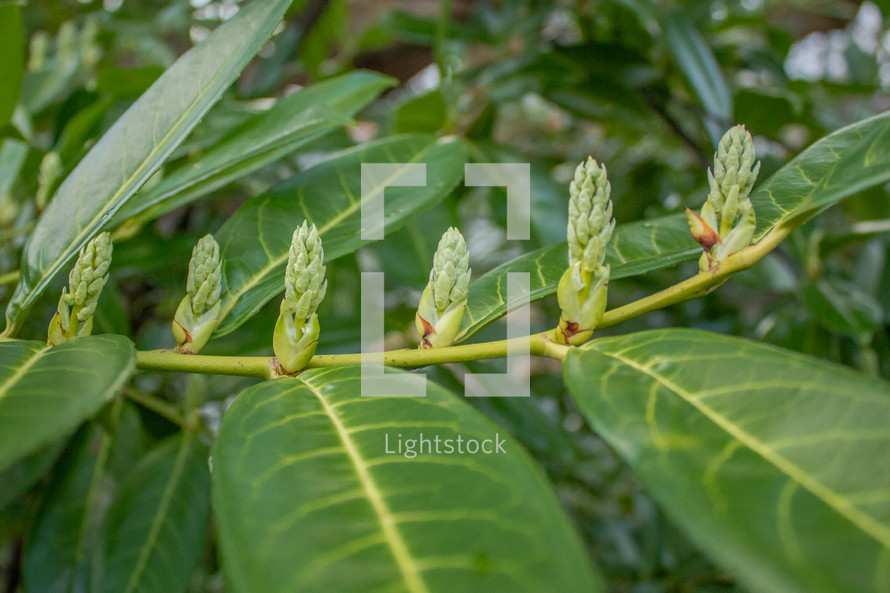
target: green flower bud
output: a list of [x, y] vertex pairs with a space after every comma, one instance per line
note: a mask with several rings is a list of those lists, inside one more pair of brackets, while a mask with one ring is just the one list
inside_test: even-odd
[[187, 280], [187, 293], [180, 303], [175, 314], [172, 329], [177, 345], [176, 352], [191, 354], [199, 352], [209, 341], [219, 320], [221, 285], [221, 265], [218, 242], [209, 234], [199, 240], [193, 250]]
[[756, 220], [753, 207], [748, 197], [759, 173], [760, 163], [756, 161], [753, 139], [743, 125], [737, 125], [726, 132], [720, 141], [714, 159], [714, 169], [708, 171], [709, 195], [702, 209], [700, 217], [687, 215], [693, 237], [702, 245], [704, 253], [700, 261], [700, 269], [706, 271], [733, 253], [748, 246], [753, 236]]
[[615, 226], [610, 197], [610, 187], [605, 166], [600, 166], [589, 156], [586, 161], [578, 165], [570, 185], [569, 218], [567, 233], [569, 249], [569, 267], [564, 273], [558, 286], [557, 295], [562, 312], [559, 326], [556, 332], [556, 341], [565, 344], [580, 344], [589, 340], [602, 317], [606, 306], [610, 267], [604, 264], [607, 246]]
[[315, 226], [305, 222], [293, 234], [285, 276], [285, 295], [280, 306], [280, 313], [273, 335], [273, 349], [278, 360], [280, 371], [286, 374], [293, 374], [305, 368], [315, 353], [320, 330], [316, 310], [325, 296], [327, 284], [325, 277], [324, 254], [321, 239]]
[[421, 337], [420, 348], [425, 349], [448, 346], [452, 344], [459, 330], [467, 300], [471, 271], [469, 267], [469, 254], [466, 243], [459, 230], [451, 226], [441, 238], [435, 253], [428, 283], [423, 292], [415, 318], [415, 325]]
[[103, 232], [91, 240], [81, 251], [75, 265], [69, 274], [69, 286], [64, 288], [55, 314], [50, 323], [47, 342], [51, 345], [57, 345], [78, 337], [90, 335], [92, 327], [93, 315], [102, 290], [108, 278], [108, 271], [111, 261], [113, 247], [110, 233]]

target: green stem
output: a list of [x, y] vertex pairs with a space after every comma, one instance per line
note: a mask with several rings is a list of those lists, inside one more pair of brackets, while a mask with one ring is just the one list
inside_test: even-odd
[[724, 282], [730, 275], [750, 267], [778, 246], [798, 224], [793, 221], [786, 221], [777, 225], [757, 243], [732, 254], [709, 271], [701, 272], [688, 279], [652, 295], [606, 312], [596, 329], [608, 327], [649, 312], [705, 295]]
[[[608, 327], [637, 316], [706, 294], [724, 282], [732, 274], [750, 267], [774, 249], [799, 224], [792, 220], [779, 224], [758, 242], [730, 256], [714, 268], [640, 300], [606, 312], [597, 328]], [[530, 354], [562, 360], [571, 347], [554, 343], [551, 332], [520, 338], [423, 350], [402, 349], [383, 353], [383, 363], [389, 366], [410, 369], [436, 364], [506, 357], [511, 346], [528, 343]], [[144, 370], [186, 372], [243, 376], [267, 379], [277, 376], [277, 359], [264, 357], [215, 356], [179, 354], [169, 350], [137, 351], [137, 367]], [[315, 355], [306, 368], [318, 368], [361, 363], [363, 354]]]
[[129, 386], [123, 389], [124, 396], [144, 407], [167, 419], [181, 427], [185, 428], [186, 423], [177, 406], [167, 401]]

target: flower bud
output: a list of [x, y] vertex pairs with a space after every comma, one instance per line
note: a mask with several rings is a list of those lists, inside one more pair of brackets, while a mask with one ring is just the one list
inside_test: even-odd
[[581, 344], [590, 339], [605, 310], [610, 269], [609, 265], [604, 265], [607, 246], [615, 226], [610, 197], [610, 186], [605, 168], [589, 157], [586, 161], [577, 166], [570, 186], [569, 217], [567, 232], [569, 252], [569, 266], [558, 283], [557, 297], [562, 311], [559, 326], [556, 332], [556, 341], [565, 344]]
[[755, 161], [756, 156], [752, 137], [743, 125], [737, 125], [726, 132], [720, 141], [714, 159], [714, 169], [708, 171], [709, 195], [699, 216], [687, 210], [687, 218], [693, 237], [703, 247], [704, 253], [700, 262], [700, 269], [706, 271], [733, 253], [748, 246], [753, 236], [756, 222], [753, 206], [748, 197], [759, 172], [760, 163]]
[[47, 342], [51, 345], [57, 345], [78, 337], [90, 335], [92, 327], [93, 317], [102, 289], [107, 281], [113, 248], [110, 233], [103, 232], [91, 240], [81, 251], [75, 265], [69, 274], [69, 286], [64, 288], [55, 314], [50, 323]]
[[320, 330], [316, 310], [325, 296], [327, 284], [325, 277], [324, 254], [321, 239], [315, 226], [305, 222], [293, 234], [285, 276], [285, 296], [280, 306], [280, 313], [273, 335], [273, 349], [278, 360], [280, 371], [286, 374], [293, 374], [305, 368], [315, 353]]
[[187, 293], [180, 303], [175, 314], [172, 329], [177, 342], [176, 352], [194, 354], [200, 351], [210, 339], [217, 324], [221, 307], [221, 264], [218, 244], [211, 234], [202, 237], [193, 249], [187, 280]]
[[415, 319], [415, 325], [421, 337], [420, 348], [425, 349], [448, 346], [452, 344], [459, 330], [466, 305], [471, 271], [469, 267], [469, 254], [466, 243], [459, 230], [451, 226], [441, 238], [434, 256], [433, 267], [430, 273], [429, 281], [422, 294]]

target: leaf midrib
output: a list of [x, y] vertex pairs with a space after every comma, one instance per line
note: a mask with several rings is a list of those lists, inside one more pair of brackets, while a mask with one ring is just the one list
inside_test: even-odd
[[596, 350], [600, 353], [610, 357], [650, 377], [658, 383], [678, 395], [704, 415], [716, 425], [752, 451], [774, 466], [795, 482], [825, 503], [843, 517], [884, 546], [890, 549], [890, 529], [849, 503], [843, 505], [844, 497], [808, 474], [808, 473], [774, 451], [764, 443], [731, 422], [712, 408], [701, 402], [690, 393], [664, 376], [617, 353]]
[[306, 380], [300, 379], [320, 402], [334, 427], [341, 442], [353, 465], [362, 488], [374, 511], [398, 568], [403, 577], [406, 586], [411, 593], [430, 593], [403, 538], [397, 528], [393, 516], [355, 444], [333, 408], [326, 400], [322, 393]]
[[149, 558], [156, 546], [159, 535], [172, 501], [174, 492], [183, 472], [187, 455], [190, 451], [192, 440], [188, 435], [184, 435], [175, 459], [172, 471], [163, 491], [158, 508], [153, 518], [149, 534], [141, 547], [139, 558], [126, 587], [125, 592], [132, 593], [138, 585], [141, 578], [147, 567]]

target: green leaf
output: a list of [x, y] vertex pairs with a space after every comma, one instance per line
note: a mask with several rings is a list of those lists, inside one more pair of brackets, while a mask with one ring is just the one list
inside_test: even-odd
[[3, 487], [0, 491], [0, 510], [26, 492], [48, 473], [66, 445], [66, 439], [58, 439], [18, 460], [0, 472], [0, 483]]
[[106, 517], [102, 556], [103, 575], [100, 591], [108, 593], [180, 593], [186, 590], [190, 577], [202, 554], [207, 528], [210, 482], [207, 449], [195, 435], [183, 434], [169, 438], [142, 459], [122, 485]]
[[51, 441], [71, 432], [82, 422], [94, 415], [103, 404], [112, 399], [127, 380], [135, 367], [135, 350], [132, 343], [121, 335], [97, 335], [78, 339], [50, 349], [43, 342], [29, 341], [0, 341], [0, 426], [4, 427], [0, 434], [0, 470]]
[[[426, 398], [360, 397], [360, 367], [352, 366], [307, 371], [296, 378], [279, 378], [242, 391], [226, 414], [214, 443], [213, 500], [224, 570], [231, 592], [336, 591], [340, 593], [375, 591], [496, 593], [521, 591], [550, 592], [599, 590], [584, 548], [568, 522], [543, 475], [520, 445], [460, 398], [429, 382]], [[396, 451], [398, 439], [417, 439], [420, 432], [433, 443], [438, 435], [442, 452], [445, 439], [504, 439], [503, 454], [424, 454], [411, 458], [385, 451]]]
[[7, 326], [6, 335], [12, 335], [20, 325], [27, 310], [55, 276], [112, 217], [164, 161], [221, 95], [269, 36], [289, 4], [291, 0], [265, 0], [253, 2], [241, 9], [236, 16], [222, 24], [203, 42], [186, 53], [158, 79], [101, 138], [60, 186], [38, 222], [22, 254], [21, 277], [6, 312]]
[[255, 115], [233, 130], [196, 160], [185, 164], [147, 191], [136, 195], [118, 214], [111, 226], [137, 214], [145, 213], [141, 218], [150, 220], [197, 199], [290, 153], [335, 127], [350, 123], [350, 118], [383, 90], [396, 82], [391, 78], [368, 71], [356, 71], [343, 76], [316, 84], [280, 100], [268, 111]]
[[17, 5], [0, 5], [0, 56], [4, 56], [0, 62], [0, 103], [0, 126], [7, 124], [11, 121], [13, 113], [18, 102], [23, 78], [24, 64], [24, 34], [20, 11]]
[[890, 178], [890, 112], [886, 112], [838, 130], [811, 145], [754, 190], [750, 195], [757, 217], [756, 240], [780, 222], [798, 218], [808, 219], [819, 211], [863, 190], [887, 182]]
[[97, 515], [101, 485], [111, 446], [111, 437], [98, 425], [90, 424], [80, 430], [58, 465], [51, 483], [28, 533], [23, 564], [23, 576], [29, 590], [45, 593], [71, 593], [89, 589], [89, 565], [92, 559], [88, 551], [94, 542], [95, 532], [98, 526]]
[[815, 320], [825, 329], [850, 336], [861, 345], [868, 345], [871, 341], [874, 333], [883, 322], [883, 312], [879, 303], [872, 297], [861, 290], [855, 285], [836, 280], [830, 282], [820, 279], [804, 287], [803, 294], [805, 304]]
[[651, 492], [698, 545], [755, 591], [834, 593], [890, 590], [890, 420], [890, 384], [796, 353], [744, 340], [699, 331], [668, 329], [598, 340], [568, 352], [563, 371], [569, 390], [588, 422], [632, 467]]
[[[465, 158], [461, 145], [453, 138], [439, 139], [426, 135], [401, 135], [382, 139], [351, 149], [296, 175], [267, 194], [250, 200], [231, 216], [215, 235], [221, 246], [225, 267], [226, 288], [223, 292], [223, 303], [216, 335], [223, 335], [237, 328], [267, 302], [284, 289], [283, 275], [293, 232], [305, 219], [316, 225], [323, 240], [326, 262], [343, 256], [370, 242], [360, 239], [361, 203], [361, 163], [427, 163], [427, 185], [423, 187], [388, 187], [385, 192], [385, 232], [390, 233], [421, 212], [445, 198], [463, 177]], [[371, 188], [369, 194], [379, 194], [385, 187], [378, 185]]]
[[705, 109], [721, 122], [728, 122], [733, 112], [732, 97], [715, 56], [700, 33], [688, 19], [679, 15], [673, 15], [662, 20], [664, 39], [677, 64], [683, 72]]
[[[649, 271], [696, 259], [701, 256], [701, 248], [692, 240], [684, 215], [672, 215], [661, 218], [618, 225], [607, 248], [606, 262], [611, 265], [611, 278], [616, 279], [643, 274]], [[539, 249], [500, 266], [482, 275], [471, 284], [467, 307], [457, 341], [464, 341], [506, 313], [506, 281], [508, 272], [530, 272], [530, 300], [535, 301], [555, 293], [558, 283], [568, 264], [567, 245], [563, 243]]]

